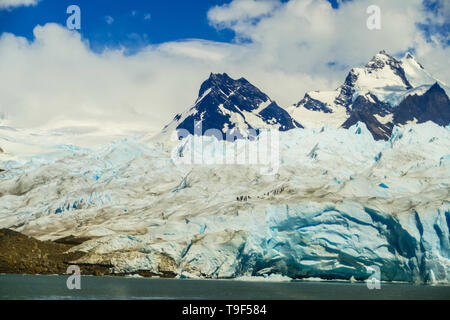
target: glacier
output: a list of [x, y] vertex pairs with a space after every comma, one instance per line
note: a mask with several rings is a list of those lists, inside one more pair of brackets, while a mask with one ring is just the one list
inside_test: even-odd
[[[363, 122], [346, 129], [325, 126], [321, 128], [297, 129], [279, 133], [279, 167], [273, 174], [263, 174], [258, 165], [226, 164], [224, 146], [231, 144], [240, 152], [243, 142], [224, 142], [211, 137], [190, 136], [182, 141], [168, 141], [149, 143], [134, 139], [122, 139], [97, 149], [80, 148], [68, 145], [56, 145], [39, 154], [10, 156], [5, 153], [0, 156], [0, 199], [0, 227], [13, 229], [42, 240], [53, 240], [71, 235], [92, 238], [70, 250], [86, 252], [84, 256], [73, 263], [110, 265], [114, 273], [129, 274], [144, 271], [183, 278], [221, 278], [274, 277], [364, 280], [372, 274], [371, 266], [379, 266], [382, 280], [418, 283], [450, 283], [450, 128], [428, 122], [395, 127], [389, 141], [375, 141]], [[193, 164], [182, 160], [195, 154], [203, 158], [203, 164]], [[249, 148], [258, 141], [246, 141]]]

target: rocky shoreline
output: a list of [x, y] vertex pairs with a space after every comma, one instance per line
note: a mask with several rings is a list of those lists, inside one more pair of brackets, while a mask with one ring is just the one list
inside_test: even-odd
[[[41, 241], [18, 232], [8, 229], [0, 229], [0, 273], [13, 274], [57, 274], [61, 275], [66, 274], [68, 266], [76, 263], [71, 263], [81, 258], [87, 253], [78, 251], [72, 252], [68, 252], [68, 250], [86, 241], [91, 240], [88, 238], [81, 238], [70, 236], [52, 241]], [[131, 274], [117, 274], [111, 272], [111, 265], [89, 264], [77, 264], [80, 268], [82, 275], [88, 275], [103, 276], [107, 275], [114, 276], [125, 276]], [[159, 276], [147, 271], [139, 271], [132, 274], [148, 277]], [[161, 277], [170, 278], [174, 276], [168, 274]]]

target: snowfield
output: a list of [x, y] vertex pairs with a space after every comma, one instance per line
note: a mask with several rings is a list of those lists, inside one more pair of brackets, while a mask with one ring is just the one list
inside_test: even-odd
[[[59, 238], [70, 235], [93, 238], [72, 249], [88, 252], [83, 258], [75, 263], [110, 264], [116, 273], [130, 273], [145, 270], [161, 275], [174, 274], [179, 277], [200, 278], [245, 278], [251, 276], [279, 278], [366, 279], [372, 274], [370, 266], [378, 266], [381, 270], [381, 280], [426, 283], [450, 283], [450, 128], [428, 123], [395, 127], [390, 141], [375, 141], [363, 123], [359, 123], [347, 130], [329, 126], [317, 129], [296, 129], [279, 133], [279, 167], [269, 175], [262, 174], [259, 165], [217, 164], [223, 154], [223, 142], [211, 137], [190, 137], [176, 144], [159, 142], [145, 143], [138, 140], [121, 140], [96, 150], [60, 145], [37, 155], [0, 155], [0, 187], [0, 228], [11, 228], [42, 240]], [[183, 164], [180, 158], [203, 154], [203, 164]]]

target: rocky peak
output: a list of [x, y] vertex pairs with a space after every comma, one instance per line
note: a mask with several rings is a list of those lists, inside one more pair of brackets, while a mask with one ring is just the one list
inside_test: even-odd
[[269, 100], [269, 97], [254, 86], [244, 78], [242, 78], [235, 80], [230, 77], [225, 73], [221, 74], [217, 74], [211, 73], [208, 79], [202, 83], [196, 103], [205, 98], [206, 95], [211, 96], [210, 98], [220, 103], [230, 100], [233, 104], [243, 106], [245, 110], [249, 111], [257, 108], [260, 104]]
[[164, 130], [171, 128], [178, 130], [183, 129], [184, 133], [188, 132], [191, 134], [210, 134], [209, 130], [214, 130], [221, 133], [233, 132], [236, 136], [241, 138], [250, 137], [250, 131], [254, 132], [264, 128], [273, 129], [284, 131], [303, 126], [292, 119], [290, 115], [284, 109], [280, 107], [265, 94], [244, 78], [233, 79], [225, 73], [219, 74], [211, 73], [208, 79], [203, 82], [199, 91], [199, 96], [194, 105], [184, 113], [176, 115], [172, 123], [166, 126]]
[[424, 68], [410, 52], [407, 52], [404, 57], [404, 59], [406, 59], [415, 63], [420, 69], [424, 70]]

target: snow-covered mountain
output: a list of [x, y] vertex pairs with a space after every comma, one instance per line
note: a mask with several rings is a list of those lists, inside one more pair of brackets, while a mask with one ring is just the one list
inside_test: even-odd
[[281, 131], [286, 131], [295, 128], [303, 128], [300, 124], [291, 118], [288, 112], [281, 108], [264, 93], [243, 78], [235, 80], [225, 74], [213, 74], [201, 85], [198, 97], [194, 105], [182, 114], [177, 114], [171, 123], [163, 129], [163, 133], [171, 133], [175, 130], [185, 129], [187, 133], [199, 135], [213, 135], [212, 130], [218, 131], [225, 139], [227, 133], [237, 138], [251, 137], [257, 134], [260, 129], [275, 129]]
[[324, 92], [315, 91], [306, 93], [303, 99], [295, 105], [288, 108], [289, 113], [299, 122], [306, 127], [319, 127], [329, 124], [339, 127], [348, 128], [360, 121], [366, 124], [375, 139], [389, 139], [394, 125], [404, 125], [408, 123], [422, 123], [430, 120], [441, 125], [448, 125], [450, 121], [450, 105], [448, 95], [450, 88], [440, 81], [432, 77], [416, 59], [408, 52], [400, 61], [385, 52], [381, 51], [371, 59], [366, 66], [352, 69], [347, 76], [344, 83], [334, 91]]
[[[223, 136], [224, 140], [228, 132], [231, 137], [244, 138], [259, 134], [260, 129], [274, 129], [285, 131], [297, 128], [319, 128], [327, 125], [348, 128], [359, 122], [364, 122], [375, 139], [389, 139], [394, 126], [401, 126], [410, 123], [422, 123], [431, 121], [444, 126], [450, 124], [450, 102], [448, 96], [450, 89], [446, 84], [431, 76], [417, 60], [408, 52], [400, 61], [381, 50], [365, 66], [351, 69], [343, 84], [334, 91], [318, 91], [308, 92], [300, 102], [286, 109], [280, 107], [264, 93], [243, 78], [235, 80], [225, 74], [213, 74], [202, 84], [195, 104], [184, 113], [176, 115], [172, 122], [163, 129], [162, 135], [178, 131], [180, 138], [190, 134]], [[183, 135], [180, 130], [185, 129]]]

